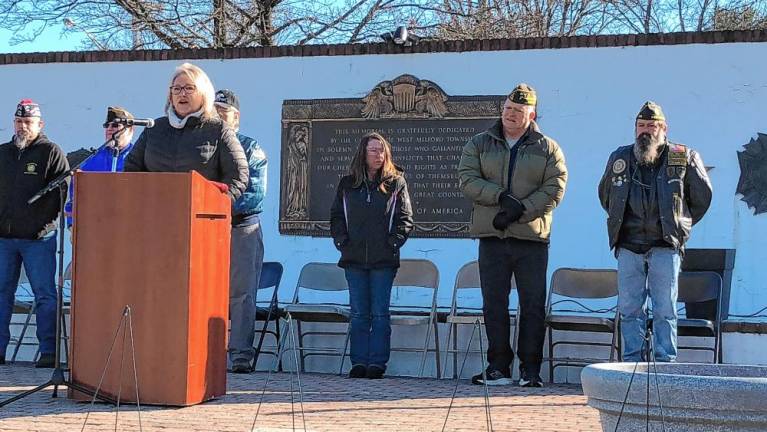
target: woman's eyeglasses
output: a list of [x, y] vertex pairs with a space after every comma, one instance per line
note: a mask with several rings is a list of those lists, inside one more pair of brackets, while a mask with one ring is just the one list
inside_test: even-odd
[[175, 95], [187, 94], [192, 94], [196, 92], [196, 86], [190, 85], [186, 85], [188, 86], [171, 86], [170, 89], [172, 94]]

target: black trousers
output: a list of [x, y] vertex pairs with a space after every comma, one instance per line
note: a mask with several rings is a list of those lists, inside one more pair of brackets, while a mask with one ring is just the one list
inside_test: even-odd
[[509, 297], [511, 288], [511, 278], [515, 277], [520, 302], [519, 321], [518, 353], [520, 360], [520, 370], [524, 369], [538, 374], [542, 362], [545, 333], [546, 278], [548, 259], [548, 243], [509, 238], [505, 239], [491, 237], [480, 239], [479, 252], [479, 266], [485, 323], [488, 340], [487, 355], [490, 369], [496, 369], [508, 374], [514, 357], [510, 341]]

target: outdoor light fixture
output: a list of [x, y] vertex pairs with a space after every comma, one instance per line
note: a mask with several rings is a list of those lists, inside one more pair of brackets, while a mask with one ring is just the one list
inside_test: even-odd
[[420, 38], [416, 35], [410, 32], [406, 26], [400, 26], [394, 31], [385, 33], [379, 36], [386, 42], [392, 42], [397, 45], [410, 46], [419, 42]]

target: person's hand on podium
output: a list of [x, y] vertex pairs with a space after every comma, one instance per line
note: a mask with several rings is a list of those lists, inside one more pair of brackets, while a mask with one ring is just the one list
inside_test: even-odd
[[221, 192], [225, 194], [228, 193], [229, 189], [228, 185], [219, 182], [211, 181], [212, 184], [218, 188]]

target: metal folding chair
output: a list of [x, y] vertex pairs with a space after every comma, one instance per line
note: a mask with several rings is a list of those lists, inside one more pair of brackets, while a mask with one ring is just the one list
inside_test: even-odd
[[[548, 329], [549, 365], [549, 381], [553, 382], [555, 368], [560, 366], [573, 367], [583, 367], [591, 363], [604, 362], [604, 359], [569, 357], [558, 358], [554, 350], [561, 345], [610, 347], [609, 362], [616, 358], [616, 353], [620, 356], [620, 338], [618, 333], [619, 319], [617, 307], [618, 286], [616, 270], [559, 268], [553, 273], [547, 304], [546, 320]], [[597, 333], [611, 333], [611, 343], [601, 342], [564, 340], [554, 341], [554, 330], [563, 331]]]
[[[460, 268], [456, 277], [452, 297], [450, 311], [447, 316], [448, 332], [444, 356], [446, 364], [451, 352], [453, 359], [453, 378], [457, 378], [458, 368], [458, 353], [479, 353], [475, 350], [471, 350], [468, 346], [462, 350], [458, 350], [458, 325], [475, 325], [477, 319], [484, 326], [484, 318], [481, 303], [481, 288], [478, 261], [471, 261]], [[518, 302], [510, 302], [510, 323], [514, 328], [511, 342], [512, 348], [516, 353], [518, 329], [517, 321], [518, 305]], [[479, 306], [467, 306], [464, 301], [468, 298], [479, 302]], [[511, 293], [514, 294], [516, 290], [516, 282], [512, 277], [511, 286]], [[447, 365], [442, 369], [447, 374]], [[450, 350], [451, 335], [453, 346]], [[480, 340], [482, 335], [480, 326]]]
[[[26, 338], [27, 330], [32, 326], [36, 326], [36, 323], [32, 323], [31, 319], [36, 310], [32, 289], [28, 286], [29, 281], [23, 266], [22, 267], [14, 307], [14, 313], [26, 313], [26, 317], [24, 323], [12, 323], [12, 325], [22, 325], [18, 338], [11, 339], [16, 343], [11, 359], [12, 362], [16, 361], [21, 346], [25, 346], [38, 345], [36, 338]], [[62, 319], [62, 339], [64, 350], [63, 357], [65, 363], [68, 357], [68, 334], [66, 324], [66, 315], [68, 315], [71, 308], [71, 262], [67, 267], [64, 274], [63, 310]], [[35, 354], [32, 360], [36, 360], [39, 355], [39, 346]], [[25, 338], [31, 340], [25, 341]]]
[[[278, 300], [278, 293], [283, 271], [283, 266], [278, 262], [264, 262], [262, 266], [257, 292], [266, 289], [273, 289], [270, 300], [266, 301], [259, 301], [256, 294], [255, 298], [256, 310], [256, 321], [263, 321], [263, 325], [260, 330], [255, 330], [259, 335], [253, 365], [254, 370], [257, 365], [259, 355], [263, 353], [269, 355], [276, 356], [279, 350], [280, 332], [280, 324], [279, 320], [284, 316], [284, 311], [279, 307]], [[263, 344], [267, 333], [275, 337], [275, 351], [263, 350]], [[275, 322], [274, 330], [269, 330], [268, 327], [271, 321]], [[281, 363], [277, 366], [281, 371]]]
[[710, 337], [714, 339], [714, 347], [688, 346], [678, 346], [679, 350], [684, 349], [702, 351], [711, 351], [713, 355], [713, 363], [721, 363], [721, 323], [722, 279], [720, 275], [714, 272], [706, 271], [680, 271], [678, 289], [678, 303], [685, 304], [691, 304], [712, 301], [717, 301], [717, 312], [715, 320], [687, 318], [684, 306], [679, 309], [679, 315], [683, 317], [677, 320], [678, 337]]
[[[291, 348], [300, 352], [300, 370], [305, 371], [305, 358], [310, 355], [333, 356], [340, 356], [339, 374], [341, 374], [346, 353], [345, 348], [318, 347], [306, 347], [303, 340], [307, 336], [345, 336], [344, 347], [348, 346], [349, 334], [349, 325], [346, 332], [330, 331], [316, 331], [306, 332], [302, 331], [301, 322], [340, 323], [349, 323], [351, 315], [348, 297], [348, 287], [344, 271], [334, 263], [308, 263], [302, 269], [296, 287], [292, 303], [285, 306], [284, 310], [296, 324], [296, 328], [298, 335], [298, 344]], [[346, 302], [319, 302], [314, 299], [306, 300], [304, 296], [308, 291], [318, 297], [325, 293], [346, 293]]]
[[[419, 377], [423, 376], [427, 354], [430, 350], [429, 345], [433, 327], [436, 376], [440, 377], [440, 371], [441, 365], [440, 358], [437, 313], [437, 297], [439, 281], [439, 273], [437, 268], [431, 261], [422, 259], [402, 259], [393, 283], [391, 305], [390, 309], [392, 326], [426, 326], [426, 334], [422, 348], [396, 347], [391, 347], [391, 351], [402, 352], [421, 352], [421, 361], [419, 371]], [[424, 291], [428, 294], [420, 297], [429, 301], [421, 304], [417, 301], [418, 293]], [[404, 303], [398, 302], [398, 296], [403, 293], [408, 300]]]

